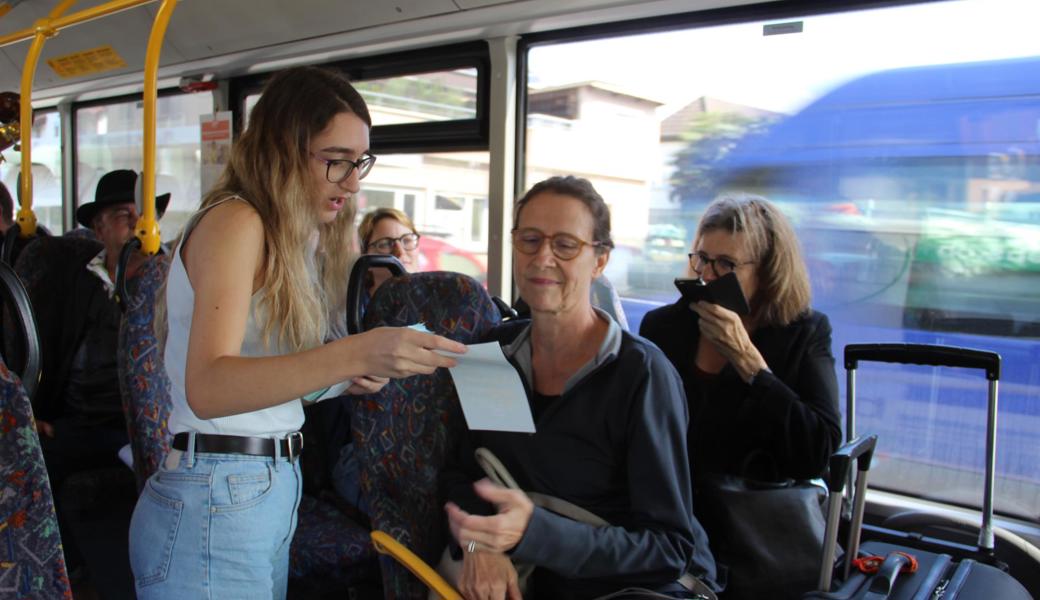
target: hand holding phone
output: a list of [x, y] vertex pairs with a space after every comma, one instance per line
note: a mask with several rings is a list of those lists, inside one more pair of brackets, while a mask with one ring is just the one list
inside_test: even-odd
[[740, 286], [739, 281], [735, 273], [729, 273], [706, 284], [702, 279], [684, 278], [676, 278], [674, 282], [676, 287], [680, 292], [684, 301], [690, 303], [704, 301], [724, 307], [740, 315], [746, 315], [750, 313], [750, 308], [747, 300]]

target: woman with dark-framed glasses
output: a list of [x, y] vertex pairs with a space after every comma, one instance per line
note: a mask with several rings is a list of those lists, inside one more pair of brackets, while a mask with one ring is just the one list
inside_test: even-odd
[[[520, 600], [516, 563], [535, 567], [526, 592], [527, 598], [588, 599], [629, 589], [624, 597], [693, 597], [690, 587], [711, 594], [716, 569], [702, 529], [693, 516], [686, 448], [687, 413], [679, 376], [657, 347], [623, 330], [616, 321], [590, 303], [590, 285], [606, 266], [612, 246], [608, 206], [586, 179], [558, 176], [538, 183], [516, 202], [513, 233], [513, 274], [520, 294], [530, 306], [532, 318], [507, 322], [493, 331], [504, 353], [522, 376], [536, 428], [534, 435], [471, 430], [450, 455], [440, 481], [456, 556], [462, 559], [458, 587], [468, 600]], [[522, 491], [488, 482], [474, 458], [474, 449], [482, 447], [494, 453]], [[525, 491], [551, 496], [598, 517], [599, 521], [555, 503], [552, 509], [534, 505]], [[678, 580], [690, 571], [685, 585]]]
[[[757, 480], [810, 479], [821, 475], [840, 440], [838, 393], [831, 343], [831, 327], [826, 315], [810, 308], [810, 284], [797, 238], [787, 219], [773, 204], [759, 196], [739, 193], [720, 196], [705, 209], [692, 244], [687, 275], [709, 282], [734, 272], [752, 311], [744, 317], [721, 306], [700, 301], [691, 305], [680, 298], [676, 303], [650, 311], [643, 319], [639, 333], [660, 347], [682, 376], [690, 411], [689, 451], [696, 497], [705, 498], [704, 478], [716, 475], [736, 475]], [[697, 511], [713, 543], [720, 537], [712, 515]]]
[[345, 337], [341, 299], [345, 298], [348, 267], [354, 255], [354, 198], [375, 159], [368, 151], [371, 119], [363, 98], [340, 73], [301, 66], [271, 75], [221, 178], [186, 226], [172, 255], [168, 281], [156, 315], [161, 327], [166, 324], [165, 363], [170, 379], [172, 449], [140, 495], [131, 521], [129, 550], [137, 597], [143, 600], [195, 598], [285, 598], [290, 552], [301, 494], [299, 454], [302, 449], [303, 402], [340, 394], [368, 394], [379, 390], [392, 377], [405, 377], [456, 364], [434, 351], [465, 352], [467, 347], [442, 337], [405, 328], [381, 328]]
[[[398, 259], [408, 272], [416, 272], [419, 267], [419, 243], [421, 237], [408, 215], [398, 209], [389, 207], [379, 207], [367, 213], [358, 228], [361, 252], [391, 255]], [[367, 275], [366, 288], [370, 298], [382, 283], [391, 276], [387, 269], [371, 269]]]

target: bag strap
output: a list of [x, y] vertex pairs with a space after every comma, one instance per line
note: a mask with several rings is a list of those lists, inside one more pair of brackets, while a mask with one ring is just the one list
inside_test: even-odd
[[[608, 522], [595, 514], [575, 504], [557, 497], [542, 493], [525, 491], [526, 495], [530, 498], [533, 504], [573, 520], [598, 527], [609, 526]], [[489, 449], [481, 447], [475, 450], [474, 454], [477, 462], [492, 481], [498, 485], [511, 489], [523, 491], [500, 460]]]
[[[576, 521], [599, 527], [610, 526], [609, 522], [582, 507], [557, 497], [541, 493], [524, 491], [534, 505]], [[480, 447], [475, 450], [474, 455], [477, 462], [491, 480], [498, 485], [511, 489], [523, 491], [500, 460], [488, 448]], [[685, 573], [678, 582], [698, 598], [705, 600], [717, 600], [715, 593], [704, 583], [690, 573]], [[623, 597], [658, 598], [666, 598], [674, 600], [674, 596], [669, 596], [641, 588], [628, 588], [602, 597], [595, 600], [606, 600]]]
[[[667, 594], [644, 588], [634, 587], [629, 587], [601, 596], [597, 597], [591, 600], [630, 600], [634, 599], [659, 600], [677, 600], [676, 596]], [[690, 600], [718, 600], [714, 593], [709, 590], [706, 593], [694, 591], [692, 595], [682, 597]]]

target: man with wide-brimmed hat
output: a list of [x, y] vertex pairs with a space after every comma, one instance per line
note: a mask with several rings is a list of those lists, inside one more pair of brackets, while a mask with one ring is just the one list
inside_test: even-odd
[[[41, 268], [46, 270], [46, 280], [29, 291], [38, 322], [41, 341], [42, 377], [34, 403], [43, 451], [55, 496], [60, 500], [62, 484], [71, 473], [119, 465], [117, 453], [128, 442], [117, 371], [117, 342], [121, 313], [114, 298], [115, 273], [121, 249], [133, 236], [138, 216], [134, 200], [137, 173], [131, 170], [114, 170], [100, 177], [93, 202], [83, 204], [76, 211], [77, 222], [93, 231], [96, 240], [63, 237], [41, 238], [34, 241]], [[145, 258], [135, 252], [127, 269], [129, 279]], [[156, 198], [157, 213], [161, 215], [170, 200], [169, 193]], [[63, 535], [67, 555], [77, 551]]]
[[[83, 204], [76, 210], [76, 220], [86, 228], [93, 229], [97, 239], [106, 247], [91, 263], [99, 270], [102, 266], [108, 275], [107, 282], [103, 276], [102, 281], [111, 292], [118, 260], [121, 249], [133, 236], [136, 223], [139, 216], [135, 204], [135, 188], [137, 180], [137, 172], [130, 170], [116, 170], [105, 174], [98, 182], [94, 201]], [[156, 196], [156, 213], [161, 217], [170, 201], [170, 193]], [[131, 276], [144, 258], [138, 253], [131, 257], [127, 276]]]

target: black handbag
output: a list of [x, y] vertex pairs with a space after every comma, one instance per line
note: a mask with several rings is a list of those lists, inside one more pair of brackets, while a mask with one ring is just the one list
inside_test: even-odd
[[825, 520], [822, 503], [826, 500], [827, 492], [823, 486], [806, 481], [761, 482], [733, 475], [709, 475], [699, 479], [696, 512], [709, 526], [709, 540], [717, 561], [728, 570], [728, 582], [723, 597], [727, 599], [800, 598], [803, 593], [814, 589], [817, 582], [824, 540]]

